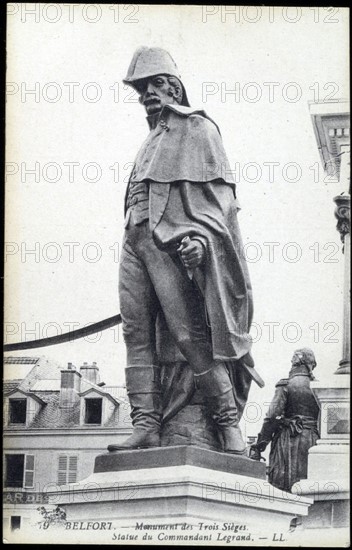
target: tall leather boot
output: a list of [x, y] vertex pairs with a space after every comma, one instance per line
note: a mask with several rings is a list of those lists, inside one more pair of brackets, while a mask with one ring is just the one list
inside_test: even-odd
[[149, 367], [126, 367], [126, 382], [127, 392], [131, 407], [131, 416], [133, 427], [133, 433], [123, 442], [119, 444], [114, 444], [107, 446], [110, 452], [121, 450], [130, 450], [142, 448], [156, 447], [160, 446], [160, 427], [162, 415], [162, 404], [160, 386], [160, 377], [159, 368], [147, 366]]
[[213, 418], [218, 428], [223, 441], [223, 448], [224, 452], [236, 454], [245, 454], [245, 445], [239, 425], [238, 415], [232, 387], [228, 372], [224, 364], [220, 363], [215, 366], [211, 369], [201, 374], [195, 374], [196, 384], [202, 392], [211, 410]]

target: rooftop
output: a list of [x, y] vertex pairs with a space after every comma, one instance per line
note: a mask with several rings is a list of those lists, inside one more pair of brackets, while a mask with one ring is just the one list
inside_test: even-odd
[[[62, 366], [44, 357], [14, 357], [10, 356], [4, 358], [4, 365], [27, 365], [27, 374], [22, 378], [16, 378], [5, 380], [3, 384], [4, 396], [9, 397], [17, 390], [41, 400], [42, 404], [36, 415], [26, 429], [72, 429], [92, 430], [92, 424], [80, 424], [80, 402], [79, 398], [70, 408], [60, 408], [61, 374]], [[79, 395], [95, 390], [100, 396], [108, 398], [106, 419], [104, 424], [98, 426], [100, 427], [129, 428], [131, 425], [129, 404], [126, 398], [126, 389], [122, 386], [101, 386], [81, 376]], [[15, 431], [23, 430], [23, 425], [12, 425], [8, 429]], [[94, 424], [94, 428], [99, 427]], [[73, 370], [76, 368], [69, 367]]]

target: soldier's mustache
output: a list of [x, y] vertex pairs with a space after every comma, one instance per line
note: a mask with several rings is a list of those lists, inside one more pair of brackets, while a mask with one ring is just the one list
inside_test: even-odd
[[155, 95], [152, 96], [149, 96], [144, 99], [142, 101], [144, 105], [149, 105], [147, 104], [153, 103], [157, 101], [161, 102], [159, 96]]

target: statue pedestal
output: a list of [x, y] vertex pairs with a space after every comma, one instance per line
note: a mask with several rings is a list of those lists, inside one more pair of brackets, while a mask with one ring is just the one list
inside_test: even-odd
[[[218, 543], [247, 544], [278, 545], [289, 536], [290, 523], [296, 516], [306, 516], [312, 499], [286, 493], [271, 486], [265, 479], [265, 464], [243, 457], [187, 446], [180, 446], [103, 454], [97, 457], [93, 474], [81, 482], [60, 487], [60, 491], [48, 492], [50, 503], [65, 508], [71, 531], [65, 528], [64, 535], [72, 540], [89, 540], [89, 533], [83, 529], [88, 525], [112, 525], [111, 530], [99, 531], [100, 538], [94, 539], [91, 532], [91, 539], [104, 543], [112, 540], [148, 544], [185, 544], [195, 541], [210, 543]], [[82, 526], [82, 530], [75, 532], [74, 527]], [[122, 537], [138, 537], [131, 539]]]
[[308, 463], [308, 478], [295, 484], [292, 489], [293, 493], [314, 498], [314, 503], [311, 507], [307, 518], [303, 518], [302, 523], [305, 529], [315, 529], [348, 528], [349, 523], [349, 481], [348, 477], [349, 465], [349, 374], [337, 374], [326, 383], [320, 382], [313, 382], [311, 386], [321, 406], [320, 430], [321, 437], [316, 445], [309, 450]]

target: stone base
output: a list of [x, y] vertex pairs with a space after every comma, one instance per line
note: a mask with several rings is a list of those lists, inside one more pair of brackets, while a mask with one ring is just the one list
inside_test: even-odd
[[[100, 533], [100, 538], [93, 539], [101, 543], [116, 542], [152, 544], [189, 544], [193, 540], [200, 544], [264, 545], [268, 546], [279, 545], [290, 538], [290, 523], [295, 518], [307, 515], [312, 499], [286, 493], [271, 486], [264, 478], [265, 465], [242, 457], [186, 446], [180, 447], [118, 452], [101, 455], [96, 459], [95, 472], [89, 477], [78, 483], [62, 486], [60, 491], [48, 492], [50, 502], [65, 509], [71, 530], [84, 529], [89, 525], [111, 525], [111, 532]], [[71, 536], [70, 540], [86, 540], [87, 532], [69, 533], [65, 530], [65, 537]], [[192, 535], [195, 539], [183, 538]], [[170, 536], [182, 537], [177, 539]]]
[[309, 513], [307, 517], [302, 518], [302, 525], [304, 529], [311, 529], [344, 528], [348, 530], [349, 526], [350, 510], [349, 500], [330, 500], [324, 501], [315, 501], [309, 509]]
[[308, 516], [302, 519], [302, 527], [307, 531], [323, 533], [328, 537], [328, 531], [341, 532], [346, 545], [348, 539], [349, 517], [349, 391], [350, 380], [348, 375], [338, 374], [330, 381], [324, 382], [314, 381], [311, 386], [320, 403], [321, 409], [320, 434], [322, 438], [317, 441], [317, 445], [310, 448], [308, 456], [308, 474], [306, 480], [301, 480], [292, 487], [293, 493], [314, 499], [314, 504], [310, 507]]
[[177, 446], [125, 451], [119, 451], [107, 453], [97, 456], [95, 462], [94, 473], [109, 472], [119, 472], [129, 470], [148, 469], [181, 466], [194, 466], [220, 472], [236, 473], [238, 475], [244, 475], [256, 478], [265, 479], [266, 475], [266, 467], [265, 463], [252, 460], [244, 456], [218, 452], [188, 445], [186, 446]]

